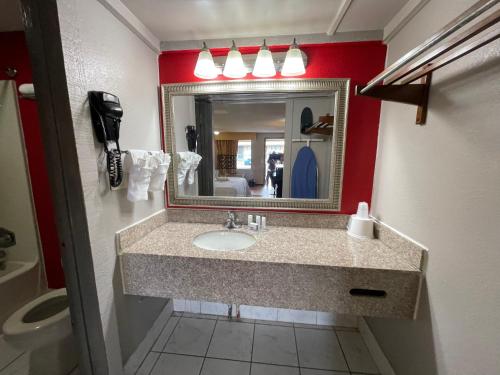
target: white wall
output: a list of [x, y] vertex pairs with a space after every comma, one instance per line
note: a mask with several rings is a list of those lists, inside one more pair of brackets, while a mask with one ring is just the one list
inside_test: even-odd
[[17, 99], [17, 95], [14, 81], [8, 81], [2, 80], [0, 84], [0, 173], [1, 177], [0, 188], [0, 226], [14, 232], [16, 236], [16, 245], [7, 249], [8, 260], [30, 262], [39, 261], [39, 250], [38, 231], [35, 218], [27, 162], [25, 155], [25, 147]]
[[[397, 373], [401, 375], [445, 375], [498, 374], [500, 370], [500, 191], [500, 42], [496, 41], [487, 46], [435, 73], [430, 94], [430, 104], [427, 124], [421, 127], [414, 125], [416, 111], [414, 107], [384, 101], [382, 108], [372, 207], [372, 215], [429, 247], [428, 269], [422, 295], [419, 316], [416, 321], [369, 319], [370, 326]], [[473, 4], [476, 0], [458, 1], [432, 0], [422, 10], [389, 44], [388, 63], [392, 62]]]
[[[189, 151], [186, 136], [186, 126], [190, 125], [196, 127], [195, 106], [195, 96], [174, 96], [172, 100], [173, 116], [173, 121], [175, 148], [176, 152]], [[194, 183], [190, 184], [188, 183], [188, 179], [185, 180], [182, 186], [180, 186], [178, 194], [182, 196], [198, 196], [198, 173], [196, 171]]]
[[122, 361], [128, 357], [143, 337], [165, 304], [165, 300], [143, 299], [123, 295], [120, 274], [115, 249], [115, 232], [163, 208], [164, 196], [162, 192], [156, 193], [147, 201], [131, 203], [126, 200], [126, 190], [110, 191], [106, 180], [107, 176], [98, 174], [97, 159], [103, 147], [94, 140], [86, 93], [90, 90], [103, 90], [118, 95], [125, 113], [122, 120], [120, 143], [122, 149], [160, 150], [160, 130], [159, 126], [157, 54], [117, 19], [96, 0], [61, 0], [57, 2], [70, 100], [86, 206], [98, 296], [109, 366], [111, 374], [122, 374]]
[[173, 114], [173, 123], [175, 139], [175, 145], [176, 151], [189, 151], [188, 148], [185, 130], [186, 126], [190, 125], [192, 126], [196, 126], [195, 109], [195, 103], [194, 96], [173, 96], [172, 102]]

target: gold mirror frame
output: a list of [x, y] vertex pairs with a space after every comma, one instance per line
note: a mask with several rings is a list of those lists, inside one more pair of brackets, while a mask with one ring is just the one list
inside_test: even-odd
[[322, 92], [335, 93], [335, 107], [334, 130], [332, 146], [329, 199], [304, 199], [284, 198], [274, 199], [249, 197], [189, 196], [177, 196], [177, 177], [174, 172], [175, 162], [175, 157], [168, 171], [168, 194], [169, 206], [202, 206], [226, 208], [231, 207], [238, 207], [272, 209], [307, 210], [326, 210], [339, 211], [341, 207], [341, 200], [346, 134], [348, 100], [350, 79], [280, 79], [278, 80], [250, 80], [216, 81], [193, 83], [186, 83], [166, 84], [162, 85], [164, 141], [165, 152], [175, 156], [173, 113], [173, 96], [239, 93]]

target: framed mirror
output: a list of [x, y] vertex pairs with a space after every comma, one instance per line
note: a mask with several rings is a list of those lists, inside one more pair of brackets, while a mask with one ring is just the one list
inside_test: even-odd
[[172, 166], [168, 172], [168, 198], [170, 206], [206, 206], [325, 210], [340, 210], [345, 146], [349, 79], [283, 79], [277, 80], [216, 81], [212, 82], [170, 84], [162, 85], [165, 150], [173, 156]]

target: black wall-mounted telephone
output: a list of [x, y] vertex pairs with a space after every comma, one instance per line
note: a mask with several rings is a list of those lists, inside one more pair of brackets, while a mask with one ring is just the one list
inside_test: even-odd
[[123, 172], [119, 142], [118, 143], [121, 119], [123, 113], [118, 96], [100, 91], [89, 91], [88, 96], [92, 121], [95, 133], [99, 142], [103, 143], [107, 161], [107, 168], [109, 175], [110, 183], [110, 187], [117, 187], [121, 184], [123, 177]]
[[189, 152], [196, 152], [197, 142], [197, 135], [195, 126], [189, 125], [185, 127], [186, 138], [188, 147]]

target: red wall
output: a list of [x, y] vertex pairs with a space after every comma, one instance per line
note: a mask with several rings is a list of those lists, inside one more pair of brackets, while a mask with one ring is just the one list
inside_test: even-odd
[[[23, 130], [33, 194], [45, 265], [49, 288], [59, 288], [64, 287], [64, 278], [59, 249], [59, 242], [56, 229], [54, 212], [40, 131], [36, 101], [19, 98], [19, 103]], [[1, 32], [0, 37], [0, 80], [11, 80], [5, 73], [6, 68], [11, 67], [16, 68], [18, 72], [14, 78], [17, 86], [23, 83], [33, 83], [28, 51], [23, 32]]]
[[[308, 55], [308, 64], [305, 75], [300, 78], [351, 78], [351, 86], [349, 100], [347, 134], [344, 175], [343, 182], [341, 213], [354, 213], [359, 201], [371, 202], [373, 180], [377, 143], [380, 109], [380, 101], [354, 96], [354, 88], [356, 84], [364, 84], [384, 69], [386, 46], [377, 40], [369, 42], [353, 42], [307, 45], [299, 46]], [[173, 83], [203, 81], [193, 75], [194, 68], [199, 50], [186, 50], [184, 51], [164, 51], [159, 58], [160, 83]], [[259, 47], [244, 47], [239, 49], [243, 53], [257, 53]], [[211, 49], [213, 56], [227, 55], [228, 49]], [[286, 51], [289, 46], [272, 46], [270, 51], [277, 52]], [[246, 79], [255, 79], [249, 74]], [[222, 75], [219, 80], [227, 80]]]

